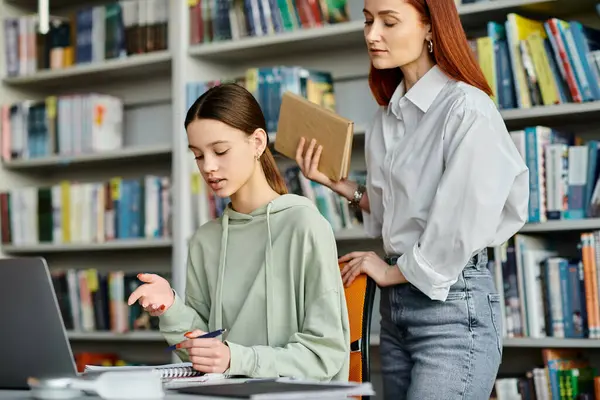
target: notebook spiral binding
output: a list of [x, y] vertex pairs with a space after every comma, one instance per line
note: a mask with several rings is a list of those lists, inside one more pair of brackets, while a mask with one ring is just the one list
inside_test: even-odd
[[159, 369], [161, 374], [162, 378], [176, 378], [187, 377], [198, 376], [202, 374], [198, 371], [194, 370], [190, 365], [185, 367], [174, 367]]

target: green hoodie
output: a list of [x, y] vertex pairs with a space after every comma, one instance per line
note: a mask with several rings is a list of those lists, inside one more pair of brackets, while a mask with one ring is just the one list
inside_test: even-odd
[[[297, 377], [321, 380], [347, 381], [349, 372], [350, 338], [348, 316], [343, 286], [337, 260], [337, 248], [331, 226], [310, 200], [301, 196], [285, 194], [249, 214], [242, 214], [227, 206], [222, 217], [202, 225], [191, 238], [188, 261], [185, 301], [176, 293], [174, 303], [160, 318], [160, 330], [171, 345], [185, 340], [183, 334], [194, 329], [209, 331], [225, 328], [228, 332], [222, 337], [230, 349], [231, 359], [228, 374], [252, 377]], [[187, 352], [178, 349], [178, 356], [184, 361], [189, 360]]]

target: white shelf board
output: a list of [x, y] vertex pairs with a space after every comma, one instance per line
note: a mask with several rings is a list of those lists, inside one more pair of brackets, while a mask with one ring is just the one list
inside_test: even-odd
[[335, 233], [336, 240], [340, 241], [361, 240], [380, 240], [378, 239], [373, 239], [367, 236], [364, 231], [361, 227], [356, 227], [358, 228], [353, 228], [340, 230]]
[[[49, 6], [51, 10], [55, 10], [59, 9], [70, 8], [81, 6], [82, 2], [81, 0], [49, 0]], [[33, 11], [37, 12], [38, 0], [4, 0], [9, 4], [20, 7], [24, 9]], [[105, 4], [107, 0], [85, 0], [85, 6]]]
[[[550, 221], [542, 223], [534, 223], [526, 224], [518, 233], [542, 233], [566, 231], [577, 231], [600, 230], [600, 218], [595, 218], [593, 219], [569, 220], [564, 220]], [[334, 233], [337, 241], [362, 240], [381, 240], [371, 238], [366, 235], [362, 228], [358, 227], [356, 228], [341, 230]]]
[[161, 342], [165, 342], [165, 340], [159, 331], [134, 331], [123, 333], [118, 333], [107, 331], [84, 332], [80, 331], [67, 331], [70, 340], [77, 341], [145, 341], [149, 342], [154, 341]]
[[279, 56], [293, 53], [310, 51], [317, 52], [336, 47], [359, 45], [364, 42], [363, 35], [363, 23], [359, 21], [344, 22], [317, 28], [305, 29], [258, 37], [249, 37], [240, 39], [201, 44], [190, 46], [189, 55], [202, 58], [203, 60], [235, 62], [262, 58], [266, 56]]
[[[600, 339], [568, 339], [548, 337], [546, 338], [503, 338], [503, 348], [589, 348], [591, 349], [596, 348], [600, 349]], [[372, 332], [370, 338], [370, 346], [379, 346], [380, 342], [380, 334], [377, 332]]]
[[600, 120], [600, 101], [594, 101], [594, 102], [562, 104], [549, 106], [539, 106], [523, 109], [512, 109], [500, 111], [508, 127], [522, 126], [526, 125], [552, 125], [557, 123], [562, 124], [577, 122], [581, 122], [581, 118], [586, 118], [585, 122], [589, 122], [591, 116], [596, 118], [594, 119]]
[[[204, 61], [227, 62], [235, 62], [255, 60], [267, 57], [278, 57], [300, 52], [308, 52], [315, 53], [332, 49], [364, 46], [363, 21], [351, 21], [316, 28], [304, 29], [258, 37], [249, 37], [240, 39], [192, 45], [189, 49], [189, 54], [200, 58]], [[480, 29], [490, 20], [505, 19], [506, 14], [510, 12], [517, 12], [526, 15], [530, 13], [536, 14], [561, 16], [565, 13], [574, 13], [584, 11], [594, 12], [594, 1], [590, 0], [495, 0], [462, 5], [457, 8], [463, 25], [467, 29], [476, 28]]]
[[4, 163], [2, 167], [12, 170], [18, 170], [45, 167], [64, 168], [72, 165], [112, 163], [116, 162], [137, 160], [145, 158], [154, 158], [164, 156], [170, 156], [173, 148], [169, 145], [159, 145], [157, 146], [144, 146], [126, 147], [115, 151], [73, 155], [74, 156], [56, 155], [37, 158], [12, 160]]
[[44, 243], [29, 245], [2, 245], [2, 251], [6, 254], [25, 254], [48, 253], [76, 252], [91, 251], [103, 251], [126, 250], [146, 249], [171, 248], [173, 243], [171, 238], [147, 239], [141, 238], [139, 239], [121, 239], [99, 243], [76, 243], [62, 244]]
[[569, 220], [554, 220], [541, 223], [528, 223], [518, 232], [523, 233], [543, 232], [564, 231], [576, 231], [600, 229], [600, 218], [589, 218], [591, 219]]
[[41, 85], [45, 88], [64, 85], [67, 79], [70, 86], [82, 83], [89, 84], [91, 79], [99, 79], [124, 80], [139, 79], [161, 73], [168, 73], [171, 69], [171, 53], [167, 51], [158, 51], [149, 53], [133, 55], [124, 58], [112, 59], [97, 63], [81, 64], [61, 69], [47, 70], [42, 70], [30, 75], [2, 78], [5, 84], [16, 86], [27, 86], [36, 87]]
[[546, 338], [504, 338], [503, 343], [505, 348], [600, 348], [600, 340], [596, 339], [568, 339], [548, 337]]
[[[526, 224], [518, 233], [542, 233], [549, 232], [572, 231], [600, 230], [600, 218], [594, 218], [592, 219], [570, 220], [562, 220], [550, 221], [542, 223], [532, 223]], [[336, 239], [340, 241], [349, 240], [372, 240], [364, 232], [362, 228], [359, 227], [345, 230], [341, 230], [335, 233]], [[376, 241], [380, 239], [372, 239]]]

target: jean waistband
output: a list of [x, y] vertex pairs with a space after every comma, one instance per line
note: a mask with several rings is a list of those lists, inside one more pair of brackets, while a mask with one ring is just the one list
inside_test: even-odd
[[[476, 266], [483, 262], [483, 263], [487, 264], [487, 248], [482, 250], [481, 250], [471, 257], [468, 263], [470, 265]], [[384, 259], [388, 265], [396, 265], [398, 258], [402, 257], [400, 253], [400, 255], [393, 254], [395, 255], [387, 255]]]

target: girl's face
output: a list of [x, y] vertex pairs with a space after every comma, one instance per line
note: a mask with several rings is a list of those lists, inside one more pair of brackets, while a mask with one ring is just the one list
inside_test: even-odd
[[405, 66], [409, 64], [417, 63], [423, 57], [428, 57], [427, 50], [427, 41], [431, 39], [429, 25], [422, 24], [420, 15], [415, 8], [404, 0], [364, 0], [364, 7], [363, 11], [365, 20], [364, 34], [370, 58], [374, 68], [379, 69], [388, 69]]
[[259, 165], [255, 158], [259, 151], [254, 135], [249, 135], [220, 121], [209, 119], [197, 119], [188, 125], [187, 132], [189, 147], [193, 152], [198, 168], [207, 184], [217, 196], [224, 198], [229, 197], [246, 184]]

